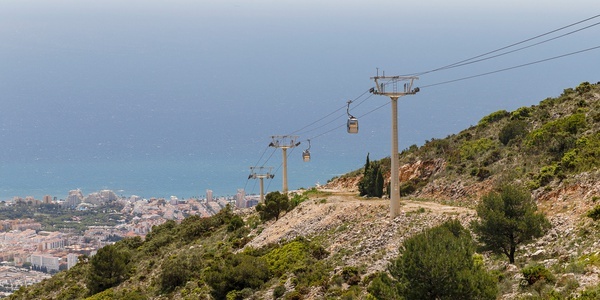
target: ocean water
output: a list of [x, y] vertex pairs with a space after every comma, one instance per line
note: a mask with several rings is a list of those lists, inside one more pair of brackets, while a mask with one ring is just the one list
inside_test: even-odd
[[[179, 198], [204, 197], [207, 189], [213, 190], [213, 194], [219, 196], [235, 195], [238, 189], [245, 189], [247, 194], [259, 194], [259, 180], [247, 179], [250, 172], [249, 167], [255, 163], [242, 159], [238, 161], [227, 156], [226, 158], [205, 160], [194, 159], [178, 160], [89, 160], [42, 162], [38, 161], [3, 163], [0, 167], [0, 200], [9, 200], [16, 196], [22, 197], [33, 196], [37, 199], [42, 199], [45, 194], [60, 199], [65, 199], [70, 189], [81, 189], [84, 195], [105, 189], [113, 190], [119, 195], [126, 196], [137, 195], [145, 198], [177, 196]], [[314, 154], [312, 162], [302, 163], [300, 155], [301, 151], [297, 151], [288, 157], [288, 179], [289, 189], [308, 188], [320, 183], [325, 183], [328, 179], [360, 167], [363, 162], [361, 158], [356, 163], [351, 161], [316, 158]], [[268, 166], [273, 166], [274, 179], [265, 179], [265, 192], [281, 190], [282, 184], [281, 154], [276, 152]]]

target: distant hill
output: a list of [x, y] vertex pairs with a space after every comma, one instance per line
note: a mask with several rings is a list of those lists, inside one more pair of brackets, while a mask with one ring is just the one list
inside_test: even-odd
[[[477, 216], [472, 207], [500, 181], [524, 185], [531, 191], [539, 207], [552, 222], [552, 229], [534, 243], [520, 247], [516, 265], [509, 265], [503, 257], [481, 252], [482, 261], [498, 281], [499, 299], [569, 299], [577, 295], [591, 299], [600, 293], [600, 223], [586, 215], [599, 204], [600, 194], [600, 84], [583, 83], [573, 89], [568, 87], [559, 97], [545, 99], [538, 105], [520, 108], [512, 112], [498, 111], [482, 118], [477, 125], [442, 139], [432, 139], [420, 147], [412, 146], [400, 153], [402, 206], [399, 217], [390, 220], [388, 200], [357, 197], [357, 188], [363, 172], [358, 170], [332, 180], [319, 190], [313, 189], [292, 195], [297, 206], [275, 220], [262, 222], [254, 209], [235, 211], [227, 209], [210, 218], [189, 217], [180, 224], [169, 222], [155, 228], [145, 239], [125, 239], [100, 252], [100, 266], [89, 257], [74, 267], [38, 284], [19, 290], [11, 299], [139, 299], [376, 299], [372, 294], [372, 283], [387, 271], [390, 260], [397, 257], [403, 241], [426, 229], [450, 219], [458, 219], [466, 228]], [[535, 285], [528, 285], [521, 269], [533, 265], [541, 265], [553, 275]], [[379, 161], [389, 182], [389, 158]], [[99, 276], [110, 261], [115, 276]]]

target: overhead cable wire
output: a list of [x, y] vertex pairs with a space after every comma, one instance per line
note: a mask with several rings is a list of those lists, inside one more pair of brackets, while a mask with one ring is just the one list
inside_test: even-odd
[[272, 153], [271, 154], [267, 159], [261, 166], [262, 167], [264, 167], [274, 154], [275, 153], [277, 149], [275, 148], [274, 148]]
[[[326, 131], [310, 138], [310, 140], [316, 139], [322, 136], [340, 128], [346, 125], [347, 124], [340, 124], [340, 125]], [[361, 118], [366, 116], [376, 111], [389, 104], [390, 103], [389, 101], [384, 104], [373, 109], [364, 114], [361, 115], [357, 118]]]
[[[409, 76], [419, 76], [430, 73], [446, 69], [452, 68], [458, 65], [467, 63], [468, 62], [506, 49], [528, 42], [550, 34], [560, 31], [565, 29], [588, 21], [596, 18], [600, 17], [600, 14], [588, 18], [574, 23], [573, 23], [551, 31], [526, 39], [522, 41], [511, 44], [507, 46], [502, 47], [495, 50], [484, 53], [464, 60], [431, 70], [415, 73], [408, 75]], [[589, 26], [584, 29], [590, 28]]]
[[[345, 107], [346, 109], [346, 105], [344, 105], [332, 112], [317, 120], [299, 129], [294, 131], [287, 135], [291, 135], [296, 134], [302, 130], [303, 130], [323, 120], [339, 111], [344, 109]], [[351, 101], [353, 102], [359, 99], [369, 92], [369, 90], [367, 90], [360, 95], [352, 100]], [[305, 131], [308, 132], [313, 131], [316, 129], [311, 129], [313, 130]]]
[[463, 66], [483, 61], [502, 56], [522, 50], [536, 46], [544, 43], [564, 37], [583, 30], [599, 25], [600, 25], [600, 21], [591, 25], [572, 31], [555, 37], [538, 42], [533, 44], [512, 50], [495, 55], [488, 57], [467, 62], [451, 66], [443, 69], [449, 69]]
[[420, 86], [421, 89], [440, 85], [466, 80], [474, 78], [493, 74], [515, 69], [537, 64], [544, 62], [561, 58], [578, 54], [589, 51], [595, 50], [600, 48], [600, 46], [593, 47], [565, 54], [544, 59], [523, 64], [519, 65], [492, 71], [470, 76], [460, 78], [452, 80], [450, 80], [428, 85]]

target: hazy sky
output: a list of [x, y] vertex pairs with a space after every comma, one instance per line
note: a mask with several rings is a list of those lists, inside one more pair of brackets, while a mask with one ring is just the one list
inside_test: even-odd
[[[481, 54], [561, 27], [600, 14], [600, 2], [593, 0], [557, 1], [480, 1], [241, 1], [44, 1], [2, 0], [0, 9], [0, 162], [75, 159], [141, 160], [167, 157], [180, 160], [186, 157], [206, 158], [228, 155], [245, 169], [256, 162], [270, 140], [269, 136], [290, 133], [328, 114], [369, 89], [377, 67], [388, 75], [398, 75], [429, 70]], [[512, 110], [537, 103], [545, 98], [558, 96], [564, 88], [573, 87], [583, 81], [600, 82], [600, 49], [541, 64], [469, 80], [426, 88], [416, 95], [400, 98], [400, 149], [434, 138], [441, 138], [475, 124], [483, 116], [500, 109]], [[377, 159], [389, 155], [389, 105], [360, 119], [360, 135], [347, 135], [343, 128], [314, 139], [311, 148], [313, 156], [341, 160], [339, 173], [361, 165], [367, 152]], [[600, 45], [600, 25], [560, 39], [482, 63], [424, 75], [414, 85], [422, 86], [509, 67]], [[373, 96], [352, 112], [361, 115], [387, 102], [385, 97]], [[345, 122], [343, 116], [338, 121], [308, 134], [300, 139], [313, 137]], [[571, 30], [600, 21], [596, 18]]]

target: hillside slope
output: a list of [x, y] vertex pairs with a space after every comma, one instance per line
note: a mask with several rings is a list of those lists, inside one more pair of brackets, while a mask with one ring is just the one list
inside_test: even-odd
[[[128, 239], [111, 246], [127, 259], [121, 281], [102, 292], [93, 293], [92, 258], [86, 259], [73, 268], [31, 287], [21, 289], [11, 299], [228, 299], [373, 299], [368, 290], [373, 278], [386, 271], [390, 261], [398, 256], [403, 241], [419, 232], [450, 219], [458, 219], [466, 228], [476, 216], [473, 206], [499, 182], [525, 185], [529, 188], [539, 207], [552, 223], [552, 228], [541, 238], [518, 249], [516, 265], [509, 265], [505, 257], [482, 252], [483, 263], [498, 279], [499, 299], [569, 299], [578, 295], [600, 295], [600, 223], [585, 216], [591, 209], [599, 205], [600, 193], [600, 85], [584, 83], [574, 89], [566, 89], [561, 97], [544, 99], [539, 105], [519, 109], [513, 112], [499, 111], [484, 117], [477, 125], [444, 139], [433, 139], [421, 147], [412, 146], [400, 154], [402, 199], [401, 214], [390, 220], [388, 200], [357, 197], [356, 190], [362, 174], [359, 170], [333, 180], [320, 190], [313, 189], [297, 195], [304, 201], [276, 220], [262, 222], [254, 209], [232, 211], [227, 209], [213, 217], [205, 219], [191, 217], [178, 224], [170, 222], [154, 228], [146, 240]], [[529, 265], [542, 265], [551, 272], [553, 279], [527, 286], [521, 270]], [[389, 158], [380, 161], [389, 179]]]

